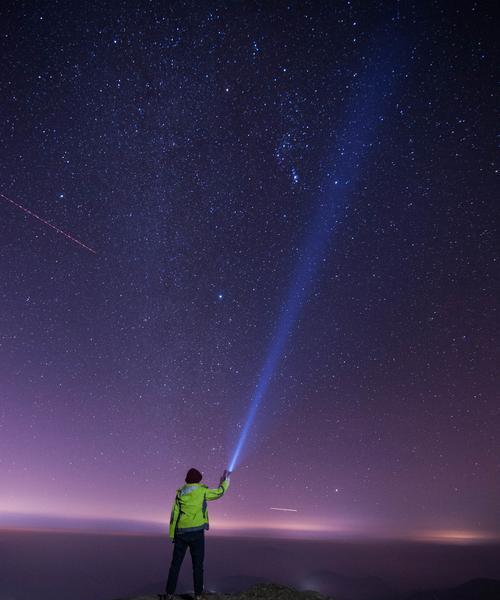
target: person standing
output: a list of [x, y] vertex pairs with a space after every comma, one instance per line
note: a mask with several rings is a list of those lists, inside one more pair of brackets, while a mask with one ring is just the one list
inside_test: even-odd
[[185, 485], [177, 490], [171, 513], [169, 532], [169, 536], [174, 545], [173, 553], [166, 586], [166, 594], [160, 598], [173, 599], [181, 566], [188, 547], [191, 553], [195, 599], [201, 599], [203, 591], [203, 568], [205, 543], [204, 532], [209, 529], [207, 502], [221, 498], [229, 487], [230, 479], [230, 472], [225, 470], [220, 480], [219, 487], [212, 489], [201, 483], [203, 475], [197, 469], [191, 468], [187, 473], [185, 480]]

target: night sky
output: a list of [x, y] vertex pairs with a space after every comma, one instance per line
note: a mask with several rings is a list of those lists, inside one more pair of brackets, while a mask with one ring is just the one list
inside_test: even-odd
[[[494, 32], [491, 4], [478, 2], [164, 2], [80, 3], [55, 1], [2, 3], [0, 27], [2, 61], [0, 87], [0, 520], [28, 528], [58, 518], [119, 520], [125, 530], [129, 521], [168, 522], [171, 502], [189, 467], [198, 467], [212, 487], [230, 460], [282, 319], [288, 328], [225, 498], [210, 506], [213, 531], [281, 530], [281, 534], [394, 536], [473, 539], [500, 534], [500, 405], [495, 378], [498, 361], [498, 255], [494, 216]], [[48, 222], [81, 242], [86, 248], [48, 226]], [[293, 316], [286, 301], [295, 288]]]

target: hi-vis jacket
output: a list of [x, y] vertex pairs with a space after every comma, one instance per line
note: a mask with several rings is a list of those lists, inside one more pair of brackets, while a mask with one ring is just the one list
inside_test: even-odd
[[218, 488], [212, 489], [203, 484], [199, 483], [186, 484], [177, 490], [175, 500], [172, 508], [170, 521], [169, 534], [170, 539], [174, 539], [176, 533], [181, 533], [209, 529], [209, 523], [207, 506], [207, 502], [221, 498], [229, 486], [229, 478], [226, 478]]

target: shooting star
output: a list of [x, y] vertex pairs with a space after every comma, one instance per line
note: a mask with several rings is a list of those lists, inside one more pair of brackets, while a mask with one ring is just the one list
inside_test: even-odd
[[298, 510], [296, 509], [284, 508], [270, 507], [270, 510], [280, 511], [291, 512], [298, 512]]
[[1, 193], [0, 192], [0, 197], [9, 202], [26, 213], [40, 221], [44, 224], [50, 227], [70, 240], [76, 244], [89, 251], [95, 254], [97, 254], [96, 250], [93, 249], [77, 239], [70, 234], [64, 231], [47, 221], [30, 210]]

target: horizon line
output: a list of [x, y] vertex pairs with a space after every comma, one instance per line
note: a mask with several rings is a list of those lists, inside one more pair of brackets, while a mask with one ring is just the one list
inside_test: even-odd
[[[327, 542], [343, 541], [358, 542], [367, 542], [388, 541], [414, 543], [427, 543], [449, 545], [487, 545], [500, 543], [500, 532], [489, 532], [465, 530], [429, 530], [419, 530], [412, 532], [399, 532], [347, 529], [320, 529], [313, 527], [289, 527], [272, 524], [255, 525], [236, 523], [231, 526], [218, 524], [215, 529], [210, 531], [212, 536], [222, 538], [253, 538], [257, 537], [279, 539], [297, 539]], [[59, 523], [47, 524], [37, 524], [3, 523], [0, 517], [0, 532], [21, 533], [38, 533], [100, 535], [131, 537], [168, 537], [168, 521], [116, 520], [113, 528], [113, 520], [102, 518], [98, 519], [89, 517], [73, 518], [58, 517]], [[125, 523], [135, 524], [136, 528], [126, 528]], [[50, 519], [50, 515], [41, 515], [46, 519]], [[75, 525], [80, 520], [81, 526]], [[86, 522], [89, 526], [85, 527]]]

